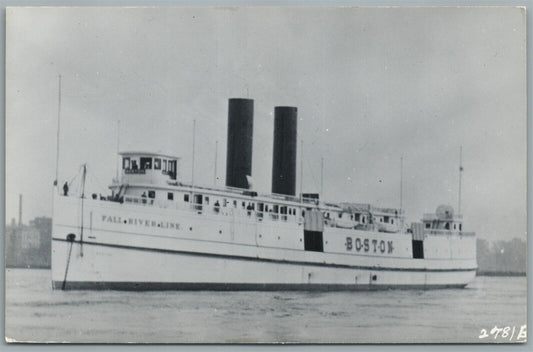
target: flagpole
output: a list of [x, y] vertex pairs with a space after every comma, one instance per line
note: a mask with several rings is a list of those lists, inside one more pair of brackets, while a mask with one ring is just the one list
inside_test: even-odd
[[460, 156], [459, 175], [459, 180], [458, 199], [458, 214], [461, 214], [461, 199], [462, 181], [462, 173], [464, 169], [463, 170], [462, 161], [462, 146], [460, 146]]

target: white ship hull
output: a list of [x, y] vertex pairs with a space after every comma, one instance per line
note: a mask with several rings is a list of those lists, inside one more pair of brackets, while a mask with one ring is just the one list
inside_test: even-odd
[[[87, 199], [83, 200], [83, 212], [80, 198], [54, 196], [54, 216], [52, 254], [52, 280], [54, 288], [75, 289], [115, 289], [138, 290], [155, 289], [278, 290], [359, 290], [397, 288], [431, 288], [464, 287], [476, 276], [475, 237], [463, 235], [427, 235], [424, 241], [425, 259], [413, 259], [412, 235], [404, 233], [393, 234], [338, 228], [324, 228], [323, 252], [305, 251], [303, 241], [303, 223], [283, 223], [266, 219], [258, 222], [255, 217], [241, 217], [206, 211], [202, 213]], [[70, 233], [76, 236], [72, 242], [67, 239]]]

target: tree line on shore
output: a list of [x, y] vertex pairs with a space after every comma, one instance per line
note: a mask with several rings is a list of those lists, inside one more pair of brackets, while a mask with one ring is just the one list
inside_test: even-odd
[[527, 267], [527, 245], [526, 241], [517, 238], [507, 241], [501, 241], [490, 242], [484, 239], [477, 238], [477, 252], [478, 274], [483, 275], [525, 275]]

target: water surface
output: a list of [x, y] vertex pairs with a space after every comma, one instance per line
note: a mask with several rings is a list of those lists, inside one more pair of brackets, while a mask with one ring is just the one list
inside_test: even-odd
[[[444, 342], [450, 343], [485, 342], [516, 342], [519, 328], [526, 323], [526, 308], [527, 288], [525, 277], [478, 277], [466, 289], [416, 290], [393, 290], [370, 292], [253, 292], [173, 291], [151, 292], [95, 291], [69, 291], [51, 290], [50, 270], [20, 269], [6, 269], [6, 300], [5, 321], [6, 337], [18, 341], [54, 342], [225, 343], [289, 342], [306, 343], [411, 343]], [[514, 338], [503, 338], [489, 333], [495, 326], [515, 328]], [[486, 329], [490, 336], [480, 339], [481, 329]]]

